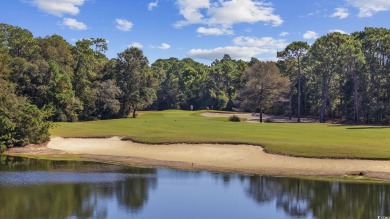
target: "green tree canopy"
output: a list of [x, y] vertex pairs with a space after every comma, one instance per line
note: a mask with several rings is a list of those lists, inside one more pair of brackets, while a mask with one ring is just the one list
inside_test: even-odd
[[157, 76], [153, 74], [148, 65], [148, 59], [143, 54], [142, 50], [132, 47], [127, 49], [123, 52], [118, 54], [115, 67], [116, 82], [121, 90], [121, 94], [120, 101], [121, 103], [120, 116], [127, 117], [131, 110], [134, 118], [136, 117], [136, 111], [144, 108], [150, 105], [156, 99], [157, 80]]

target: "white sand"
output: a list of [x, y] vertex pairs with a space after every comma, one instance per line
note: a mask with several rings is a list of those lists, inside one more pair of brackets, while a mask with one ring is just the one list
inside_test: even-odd
[[97, 139], [65, 138], [55, 137], [48, 143], [47, 148], [56, 149], [76, 154], [102, 155], [124, 157], [131, 157], [163, 161], [177, 161], [202, 166], [225, 169], [252, 172], [256, 172], [287, 175], [340, 175], [353, 172], [373, 172], [386, 174], [390, 174], [390, 161], [359, 160], [339, 159], [321, 159], [292, 157], [265, 153], [261, 147], [248, 145], [204, 144], [181, 144], [159, 145], [140, 144], [129, 141], [123, 141], [118, 137], [114, 137], [106, 139]]

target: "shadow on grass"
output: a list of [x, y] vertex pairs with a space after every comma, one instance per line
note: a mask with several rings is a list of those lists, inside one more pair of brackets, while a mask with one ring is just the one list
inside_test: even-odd
[[375, 125], [371, 126], [358, 125], [346, 124], [334, 124], [329, 126], [350, 126], [345, 128], [345, 129], [358, 130], [363, 130], [367, 129], [365, 130], [374, 129], [389, 129], [390, 127], [390, 126], [373, 126]]
[[374, 126], [376, 125], [370, 126], [359, 125], [347, 124], [333, 124], [328, 126], [341, 126], [339, 127], [345, 126], [349, 126], [344, 129], [355, 130], [362, 130], [379, 129], [390, 129], [390, 126], [379, 126], [381, 125]]
[[390, 129], [390, 126], [379, 126], [375, 127], [351, 127], [345, 129], [357, 130], [372, 129]]

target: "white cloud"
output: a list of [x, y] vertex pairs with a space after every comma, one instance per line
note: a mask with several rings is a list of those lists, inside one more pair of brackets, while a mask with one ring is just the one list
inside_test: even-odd
[[318, 15], [322, 12], [320, 10], [316, 10], [318, 11], [311, 12], [306, 15], [308, 16], [313, 16]]
[[122, 31], [130, 31], [133, 26], [133, 23], [127, 20], [123, 19], [115, 19], [116, 24], [116, 28]]
[[259, 55], [267, 57], [261, 59], [272, 60], [277, 60], [276, 55], [277, 51], [284, 49], [288, 44], [285, 39], [275, 39], [271, 37], [262, 37], [258, 38], [256, 37], [240, 36], [233, 39], [233, 46], [218, 47], [211, 49], [191, 49], [188, 54], [192, 58], [207, 60], [212, 61], [216, 59], [222, 58], [224, 54], [228, 54], [234, 59], [240, 59], [248, 61], [253, 57], [259, 56]]
[[186, 19], [182, 21], [178, 21], [175, 25], [177, 27], [185, 26], [186, 25], [198, 23], [203, 23], [204, 16], [203, 15], [200, 11], [201, 9], [205, 9], [210, 7], [210, 3], [209, 0], [177, 0], [177, 4], [180, 10], [180, 14]]
[[276, 57], [266, 57], [264, 58], [258, 58], [259, 61], [263, 61], [264, 62], [271, 61], [276, 62], [280, 59]]
[[358, 16], [361, 17], [370, 17], [379, 12], [384, 11], [389, 11], [390, 9], [390, 1], [388, 0], [346, 0], [350, 5], [354, 7], [359, 9], [359, 13]]
[[274, 26], [280, 26], [283, 22], [282, 18], [278, 15], [274, 14], [274, 10], [271, 5], [272, 4], [254, 0], [221, 0], [211, 3], [210, 0], [176, 0], [180, 10], [180, 14], [185, 18], [183, 20], [176, 22], [175, 26], [178, 28], [188, 25], [195, 24], [201, 24], [208, 25], [213, 27], [218, 26], [231, 26], [240, 23], [254, 23], [261, 22], [270, 23]]
[[348, 34], [348, 33], [342, 30], [338, 29], [333, 29], [328, 31], [331, 33], [334, 32], [338, 32], [344, 34]]
[[223, 58], [224, 54], [228, 54], [234, 59], [241, 59], [247, 61], [248, 61], [253, 57], [257, 55], [270, 53], [269, 49], [264, 49], [256, 47], [248, 47], [232, 46], [229, 46], [225, 47], [220, 47], [212, 49], [191, 49], [188, 54], [191, 58], [201, 59], [213, 61], [213, 60]]
[[303, 38], [306, 39], [314, 39], [318, 38], [318, 34], [316, 32], [312, 31], [307, 31], [304, 35], [303, 33]]
[[281, 37], [284, 37], [290, 35], [290, 33], [286, 32], [282, 32], [278, 35]]
[[148, 10], [151, 11], [156, 7], [158, 6], [158, 0], [154, 1], [156, 2], [150, 2], [148, 5]]
[[249, 33], [253, 31], [252, 28], [248, 27], [249, 28], [245, 28], [244, 31]]
[[63, 25], [64, 25], [70, 28], [70, 29], [79, 30], [85, 30], [87, 29], [87, 25], [86, 25], [82, 22], [77, 21], [76, 19], [70, 18], [64, 18], [63, 21]]
[[31, 3], [40, 10], [45, 12], [51, 14], [58, 16], [61, 16], [66, 14], [75, 15], [79, 14], [80, 10], [79, 7], [83, 5], [85, 1], [86, 0], [30, 0]]
[[264, 37], [260, 38], [252, 37], [247, 37], [241, 36], [233, 39], [234, 44], [236, 45], [243, 46], [256, 47], [260, 47], [264, 49], [275, 50], [283, 49], [289, 44], [283, 39], [275, 39], [271, 37]]
[[305, 15], [301, 15], [300, 17], [303, 18], [311, 17], [312, 16], [316, 16], [320, 14], [321, 12], [321, 10], [317, 10], [313, 12], [311, 12]]
[[334, 12], [330, 17], [336, 17], [342, 19], [344, 19], [348, 17], [349, 16], [349, 12], [348, 9], [344, 8], [336, 8]]
[[162, 49], [169, 49], [171, 46], [170, 45], [166, 43], [162, 43], [162, 45], [157, 48]]
[[212, 35], [216, 36], [225, 35], [231, 35], [233, 34], [233, 30], [232, 30], [228, 27], [212, 27], [208, 28], [204, 27], [199, 27], [197, 30], [198, 33], [205, 35]]
[[166, 43], [163, 43], [159, 46], [151, 46], [151, 48], [163, 49], [164, 50], [171, 48], [171, 46], [170, 45]]
[[210, 8], [208, 12], [212, 15], [208, 21], [212, 24], [226, 24], [245, 23], [249, 23], [264, 22], [271, 23], [275, 26], [281, 25], [284, 21], [277, 15], [273, 14], [274, 9], [270, 6], [272, 5], [263, 2], [248, 0], [233, 0], [229, 1], [221, 1], [220, 7], [214, 7]]
[[143, 48], [143, 45], [141, 43], [137, 42], [133, 42], [132, 44], [128, 45], [129, 49], [131, 47], [135, 47], [141, 49]]

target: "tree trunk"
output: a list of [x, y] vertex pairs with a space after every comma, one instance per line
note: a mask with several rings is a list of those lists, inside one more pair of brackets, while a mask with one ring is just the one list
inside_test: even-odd
[[304, 97], [304, 116], [307, 117], [307, 100], [308, 92], [307, 83], [305, 82]]
[[293, 93], [293, 89], [292, 85], [290, 91], [289, 106], [289, 120], [292, 120], [292, 109], [293, 103], [292, 105]]
[[136, 108], [135, 107], [133, 108], [132, 117], [135, 118], [136, 118]]
[[358, 80], [356, 71], [355, 70], [353, 74], [354, 90], [354, 122], [357, 123], [358, 123], [359, 117], [359, 102], [358, 85]]
[[259, 116], [259, 122], [262, 123], [263, 121], [262, 108], [261, 104], [259, 107], [260, 111]]
[[123, 118], [127, 117], [126, 112], [127, 105], [127, 101], [126, 98], [123, 98], [121, 102], [120, 116]]
[[297, 120], [298, 124], [301, 120], [300, 121], [301, 112], [301, 70], [300, 63], [300, 59], [298, 56], [298, 113], [297, 118], [298, 116]]
[[320, 113], [320, 123], [325, 123], [326, 108], [327, 104], [328, 96], [328, 80], [329, 79], [325, 78], [323, 80], [324, 85], [323, 83], [322, 96], [322, 101]]

